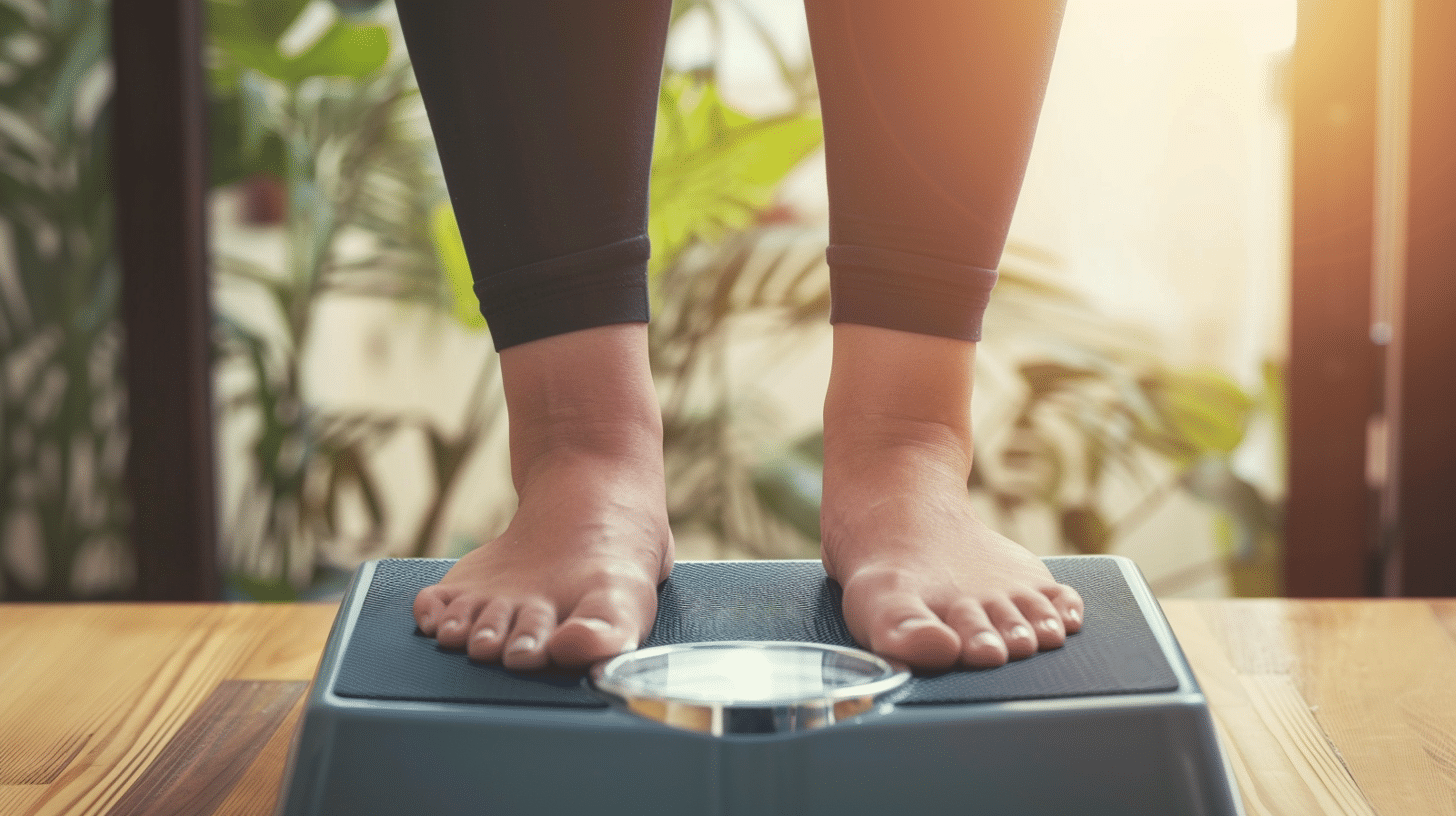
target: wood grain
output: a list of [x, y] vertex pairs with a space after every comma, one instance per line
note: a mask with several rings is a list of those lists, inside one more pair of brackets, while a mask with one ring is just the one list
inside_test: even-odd
[[310, 679], [316, 672], [326, 636], [336, 615], [338, 605], [321, 603], [271, 604], [254, 607], [254, 626], [264, 629], [269, 636], [255, 639], [253, 647], [242, 659], [232, 676], [241, 679], [276, 680]]
[[1321, 726], [1339, 752], [1371, 804], [1379, 813], [1397, 816], [1449, 816], [1455, 812], [1456, 790], [1438, 759], [1449, 747], [1449, 737], [1456, 732], [1456, 654], [1443, 627], [1427, 602], [1388, 600], [1384, 601], [1328, 601], [1290, 607], [1286, 613], [1296, 629], [1326, 634], [1301, 640], [1302, 667], [1296, 679]]
[[[1164, 608], [1208, 700], [1224, 749], [1228, 755], [1249, 816], [1290, 816], [1326, 813], [1320, 803], [1329, 797], [1309, 784], [1317, 776], [1309, 771], [1305, 757], [1287, 754], [1285, 747], [1288, 743], [1278, 722], [1270, 722], [1252, 698], [1242, 676], [1214, 630], [1218, 620], [1211, 621], [1201, 613], [1201, 607], [1191, 602], [1167, 602]], [[1237, 608], [1231, 617], [1244, 617]]]
[[[271, 816], [307, 681], [311, 680], [335, 611], [319, 605], [148, 605], [0, 606], [0, 813], [4, 816], [131, 816], [138, 813], [226, 816]], [[1163, 606], [1207, 698], [1249, 816], [1449, 816], [1456, 813], [1456, 601], [1379, 600], [1337, 601], [1168, 601]]]
[[27, 812], [44, 794], [46, 789], [44, 785], [0, 785], [0, 814], [19, 814]]
[[287, 756], [303, 710], [303, 700], [300, 700], [240, 780], [234, 787], [227, 799], [220, 804], [213, 816], [271, 816], [274, 812], [282, 781], [285, 777]]
[[225, 680], [193, 713], [160, 754], [114, 806], [107, 816], [210, 816], [268, 742], [308, 685], [303, 681], [261, 681]]
[[[82, 736], [86, 746], [55, 774], [42, 796], [21, 813], [37, 816], [107, 813], [143, 775], [171, 739], [221, 682], [281, 665], [300, 674], [289, 679], [307, 682], [313, 668], [300, 669], [296, 656], [278, 663], [279, 638], [290, 638], [296, 645], [284, 650], [309, 649], [315, 657], [321, 650], [331, 612], [301, 606], [296, 614], [280, 613], [277, 608], [240, 605], [85, 605], [42, 607], [0, 605], [0, 633], [30, 632], [19, 649], [2, 657], [7, 687], [25, 689], [27, 693], [0, 697], [0, 725], [5, 755], [56, 757]], [[319, 626], [302, 639], [300, 627]], [[27, 772], [57, 770], [35, 766]]]
[[1450, 624], [1456, 617], [1456, 602], [1412, 600], [1327, 601], [1226, 601], [1213, 604], [1165, 603], [1165, 607], [1227, 737], [1226, 744], [1242, 764], [1260, 769], [1242, 783], [1251, 813], [1372, 813], [1384, 816], [1448, 816], [1456, 812], [1456, 643]]

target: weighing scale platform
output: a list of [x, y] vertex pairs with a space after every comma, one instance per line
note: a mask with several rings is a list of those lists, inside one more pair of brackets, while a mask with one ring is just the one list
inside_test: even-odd
[[[959, 670], [911, 677], [889, 704], [819, 729], [786, 733], [712, 735], [673, 727], [637, 715], [598, 691], [579, 673], [517, 673], [472, 662], [417, 632], [410, 608], [416, 591], [438, 580], [453, 562], [439, 559], [390, 559], [362, 565], [335, 621], [291, 754], [279, 816], [445, 816], [449, 814], [681, 814], [695, 816], [842, 816], [935, 813], [1235, 816], [1243, 814], [1203, 696], [1150, 590], [1131, 561], [1110, 555], [1045, 559], [1055, 578], [1078, 589], [1086, 604], [1084, 628], [1061, 648], [990, 670]], [[645, 647], [713, 641], [797, 641], [854, 646], [839, 612], [838, 589], [815, 560], [751, 562], [680, 562], [660, 590], [658, 619]]]

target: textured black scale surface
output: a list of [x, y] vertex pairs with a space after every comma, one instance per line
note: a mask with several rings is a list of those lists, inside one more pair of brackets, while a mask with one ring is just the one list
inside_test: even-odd
[[[453, 562], [445, 560], [396, 559], [379, 562], [343, 654], [334, 692], [340, 696], [370, 699], [590, 708], [606, 705], [576, 673], [526, 674], [473, 663], [463, 654], [444, 650], [417, 631], [410, 606], [418, 590], [439, 580]], [[959, 671], [914, 678], [901, 705], [930, 705], [1172, 691], [1178, 687], [1177, 679], [1115, 562], [1109, 559], [1049, 559], [1055, 578], [1076, 588], [1087, 602], [1084, 629], [1062, 648], [991, 670]], [[719, 640], [811, 641], [850, 646], [855, 645], [839, 612], [839, 590], [816, 562], [689, 562], [678, 564], [659, 592], [658, 620], [644, 646]]]

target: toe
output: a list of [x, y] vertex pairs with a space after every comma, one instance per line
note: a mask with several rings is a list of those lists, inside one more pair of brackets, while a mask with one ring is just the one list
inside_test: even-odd
[[1062, 622], [1064, 631], [1068, 634], [1076, 633], [1081, 630], [1085, 610], [1083, 600], [1077, 591], [1069, 586], [1058, 584], [1054, 589], [1045, 593], [1049, 601], [1056, 610]]
[[453, 593], [446, 587], [439, 585], [431, 585], [419, 591], [414, 600], [413, 611], [416, 622], [422, 633], [430, 637], [435, 637], [442, 614], [453, 597]]
[[1059, 612], [1045, 595], [1039, 593], [1031, 592], [1015, 598], [1015, 602], [1022, 615], [1030, 624], [1036, 637], [1038, 650], [1047, 650], [1060, 648], [1065, 641], [1065, 633], [1063, 621]]
[[477, 617], [486, 604], [488, 599], [482, 596], [470, 593], [465, 593], [456, 597], [440, 614], [436, 628], [435, 637], [441, 646], [450, 649], [461, 649], [465, 648]]
[[518, 608], [509, 634], [506, 639], [502, 661], [507, 668], [515, 670], [536, 670], [544, 668], [549, 661], [546, 644], [557, 622], [554, 610], [544, 601], [525, 602]]
[[[927, 670], [942, 670], [954, 665], [960, 656], [960, 638], [919, 597], [906, 593], [888, 593], [868, 600], [868, 624], [855, 636], [863, 643], [867, 643], [872, 651], [883, 657], [901, 661], [915, 668]], [[858, 628], [851, 623], [852, 630]], [[846, 614], [852, 615], [847, 607]]]
[[1036, 653], [1038, 646], [1038, 639], [1034, 629], [1017, 607], [1008, 600], [987, 603], [984, 608], [989, 619], [1002, 638], [1007, 648], [1008, 658], [1012, 660], [1024, 659]]
[[1008, 652], [1005, 642], [992, 624], [980, 604], [968, 601], [955, 604], [947, 614], [946, 621], [961, 639], [960, 659], [964, 665], [977, 668], [989, 668], [1002, 665], [1008, 661]]
[[509, 633], [515, 610], [513, 604], [504, 600], [497, 599], [486, 605], [476, 617], [467, 645], [467, 651], [471, 659], [484, 662], [499, 662], [504, 648], [506, 638]]
[[638, 647], [655, 613], [655, 587], [643, 586], [634, 588], [618, 587], [604, 589], [589, 593], [583, 597], [571, 614], [556, 629], [546, 646], [552, 663], [565, 667], [582, 667]]

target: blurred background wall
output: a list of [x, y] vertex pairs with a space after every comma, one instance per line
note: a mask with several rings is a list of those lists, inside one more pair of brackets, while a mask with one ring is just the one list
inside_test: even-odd
[[[1036, 143], [980, 356], [977, 472], [970, 486], [991, 521], [1038, 552], [1117, 552], [1134, 557], [1163, 595], [1274, 594], [1279, 588], [1283, 386], [1288, 278], [1288, 141], [1283, 79], [1294, 27], [1292, 0], [1071, 0]], [[454, 554], [505, 524], [512, 507], [490, 337], [473, 312], [466, 269], [389, 3], [209, 1], [214, 163], [212, 212], [223, 559], [232, 598], [328, 596], [363, 557]], [[827, 376], [825, 201], [807, 37], [797, 4], [755, 0], [697, 0], [677, 4], [654, 168], [654, 357], [668, 421], [673, 517], [684, 557], [815, 557], [818, 413]], [[63, 450], [29, 457], [35, 472], [8, 480], [3, 559], [11, 598], [48, 585], [83, 596], [125, 591], [127, 547], [111, 533], [84, 533], [89, 567], [55, 555], [37, 501]], [[54, 398], [38, 399], [54, 331], [25, 331], [13, 307], [1, 329], [8, 382], [4, 437], [28, 457], [26, 422], [56, 415]], [[0, 89], [14, 88], [40, 45], [25, 45], [53, 20], [23, 3], [7, 20]], [[0, 277], [10, 306], [28, 297], [18, 284], [34, 265], [13, 238], [23, 211], [12, 197], [0, 215]], [[96, 56], [69, 117], [77, 132], [53, 134], [84, 145], [107, 76]], [[15, 173], [19, 126], [44, 110], [0, 117], [6, 171]], [[84, 51], [85, 27], [56, 53]], [[22, 109], [29, 98], [15, 93], [0, 102]]]

